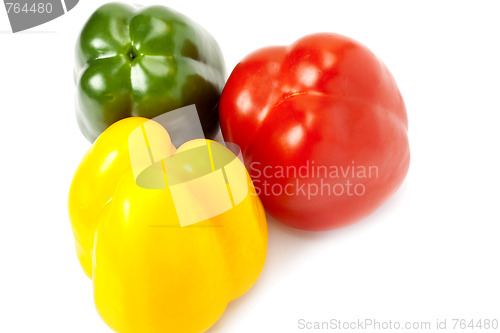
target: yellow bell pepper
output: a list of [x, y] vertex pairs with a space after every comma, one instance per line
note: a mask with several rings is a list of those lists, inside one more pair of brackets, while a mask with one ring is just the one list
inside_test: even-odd
[[102, 319], [115, 331], [120, 333], [203, 332], [213, 325], [223, 313], [228, 303], [244, 294], [256, 282], [264, 265], [267, 248], [267, 227], [265, 213], [248, 174], [241, 161], [223, 145], [209, 140], [194, 140], [186, 143], [176, 150], [162, 126], [149, 119], [133, 117], [121, 120], [109, 127], [96, 141], [84, 157], [74, 177], [69, 194], [69, 213], [79, 260], [84, 271], [93, 281], [95, 305]]

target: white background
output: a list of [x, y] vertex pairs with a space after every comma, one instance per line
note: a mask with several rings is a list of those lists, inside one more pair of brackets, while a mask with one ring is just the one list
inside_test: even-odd
[[[256, 286], [243, 297], [231, 303], [223, 316], [210, 332], [306, 332], [298, 328], [298, 320], [319, 321], [373, 318], [382, 321], [434, 321], [448, 319], [448, 329], [452, 318], [500, 319], [500, 215], [499, 211], [500, 155], [500, 3], [496, 1], [256, 1], [203, 1], [169, 0], [169, 6], [189, 16], [207, 28], [221, 44], [229, 72], [247, 53], [263, 46], [289, 43], [306, 34], [321, 31], [337, 32], [357, 39], [373, 50], [390, 68], [406, 101], [410, 124], [411, 166], [407, 179], [397, 194], [376, 213], [355, 225], [335, 231], [318, 233], [297, 231], [269, 219], [269, 250], [265, 268]], [[74, 109], [73, 54], [77, 34], [87, 18], [102, 2], [94, 0], [81, 0], [77, 7], [62, 17], [24, 33], [11, 34], [4, 8], [0, 6], [0, 160], [0, 332], [111, 332], [98, 316], [93, 304], [91, 281], [82, 272], [75, 253], [66, 204], [72, 174], [89, 145], [77, 128]], [[162, 3], [151, 1], [135, 0], [145, 4]]]

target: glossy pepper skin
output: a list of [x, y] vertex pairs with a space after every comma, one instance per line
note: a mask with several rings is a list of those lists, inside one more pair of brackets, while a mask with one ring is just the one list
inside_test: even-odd
[[219, 46], [213, 37], [200, 26], [183, 15], [163, 6], [141, 7], [117, 3], [110, 3], [102, 6], [95, 11], [84, 26], [79, 36], [76, 47], [75, 77], [77, 88], [77, 120], [82, 133], [91, 143], [108, 127], [115, 122], [126, 117], [137, 116], [152, 118], [168, 111], [192, 104], [196, 105], [206, 138], [213, 138], [219, 129], [218, 120], [218, 103], [225, 80], [225, 65]]
[[[387, 68], [368, 48], [349, 38], [333, 33], [319, 33], [303, 37], [289, 46], [276, 46], [264, 48], [251, 53], [235, 67], [223, 91], [220, 104], [221, 128], [226, 141], [233, 142], [241, 147], [245, 162], [266, 210], [281, 221], [295, 228], [311, 230], [326, 230], [348, 225], [370, 214], [384, 203], [400, 186], [408, 172], [410, 155], [407, 133], [408, 123], [405, 104], [393, 77]], [[302, 169], [310, 172], [298, 173]]]
[[[74, 177], [69, 194], [69, 212], [79, 260], [86, 274], [93, 280], [95, 304], [100, 316], [117, 333], [203, 332], [213, 325], [222, 314], [228, 302], [242, 295], [255, 283], [264, 265], [267, 247], [267, 227], [265, 213], [246, 170], [244, 183], [248, 188], [248, 194], [240, 203], [224, 213], [188, 226], [180, 226], [178, 212], [174, 206], [170, 189], [151, 189], [138, 186], [132, 172], [128, 139], [133, 130], [151, 120], [139, 117], [131, 117], [119, 121], [108, 128], [96, 141], [84, 157]], [[174, 155], [192, 148], [199, 140], [188, 141], [176, 151], [167, 138], [159, 137], [160, 144]], [[180, 178], [187, 177], [203, 164], [200, 160], [187, 161], [184, 169], [172, 171]], [[208, 197], [195, 194], [190, 206], [192, 210], [198, 209]], [[212, 153], [231, 154], [224, 146], [208, 140], [211, 145]]]

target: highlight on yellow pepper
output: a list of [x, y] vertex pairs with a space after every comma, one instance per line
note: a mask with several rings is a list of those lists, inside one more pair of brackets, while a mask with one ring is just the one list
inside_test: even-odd
[[265, 213], [244, 165], [229, 149], [214, 141], [202, 139], [192, 140], [175, 149], [166, 130], [153, 120], [133, 116], [119, 121], [103, 132], [86, 154], [75, 174], [69, 194], [69, 212], [78, 257], [84, 271], [93, 281], [95, 305], [102, 319], [116, 332], [123, 333], [204, 332], [218, 320], [229, 302], [243, 295], [257, 280], [264, 266], [267, 248], [267, 227]]

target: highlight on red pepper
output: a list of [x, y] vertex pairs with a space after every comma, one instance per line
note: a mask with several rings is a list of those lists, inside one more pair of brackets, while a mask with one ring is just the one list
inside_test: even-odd
[[245, 162], [266, 210], [280, 221], [296, 228], [311, 230], [326, 230], [348, 225], [370, 214], [383, 204], [401, 185], [409, 169], [410, 154], [407, 134], [408, 124], [405, 104], [395, 81], [389, 70], [367, 47], [352, 39], [334, 33], [319, 33], [303, 37], [290, 46], [271, 46], [253, 52], [237, 64], [230, 76], [222, 93], [220, 104], [220, 116], [221, 128], [225, 139], [241, 147]]

